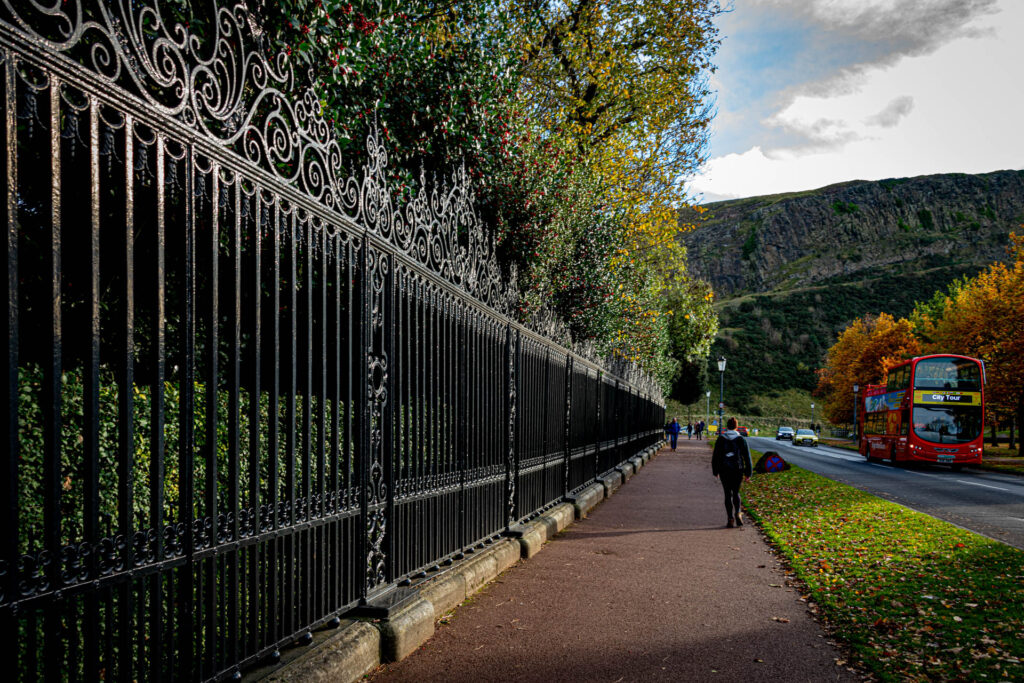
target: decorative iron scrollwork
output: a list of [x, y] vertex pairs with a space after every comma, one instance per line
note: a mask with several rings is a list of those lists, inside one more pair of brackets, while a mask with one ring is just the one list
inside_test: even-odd
[[388, 285], [391, 273], [391, 263], [388, 254], [368, 245], [366, 257], [367, 267], [367, 317], [368, 321], [366, 357], [368, 417], [368, 445], [365, 493], [367, 510], [366, 526], [367, 554], [366, 588], [368, 592], [386, 581], [386, 559], [383, 546], [387, 523], [386, 505], [388, 496], [388, 478], [385, 469], [384, 412], [388, 399], [388, 357], [384, 341]]
[[507, 494], [507, 520], [510, 525], [515, 522], [516, 467], [516, 448], [515, 437], [517, 418], [517, 390], [516, 377], [517, 355], [516, 333], [510, 326], [507, 331], [507, 365], [507, 385], [508, 389], [507, 396], [508, 406], [507, 415], [508, 419], [507, 430], [508, 448], [507, 452], [506, 467], [508, 475]]

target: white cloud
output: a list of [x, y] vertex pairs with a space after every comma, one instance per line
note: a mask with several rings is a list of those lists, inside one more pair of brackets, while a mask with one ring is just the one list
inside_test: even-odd
[[890, 128], [896, 126], [902, 118], [909, 114], [913, 108], [914, 100], [912, 96], [905, 95], [896, 98], [887, 104], [885, 108], [876, 114], [868, 117], [864, 119], [864, 123], [869, 126], [878, 126], [884, 128]]
[[[754, 146], [745, 152], [711, 158], [703, 174], [692, 181], [691, 188], [711, 196], [746, 196], [810, 189], [845, 180], [907, 176], [944, 172], [982, 172], [1007, 168], [1024, 168], [1024, 136], [1020, 132], [1020, 115], [1024, 108], [1024, 44], [1014, 32], [1024, 25], [1024, 2], [1004, 0], [1002, 13], [972, 22], [963, 35], [925, 54], [901, 57], [890, 65], [878, 65], [862, 70], [855, 85], [841, 90], [817, 89], [799, 94], [763, 123], [801, 136], [808, 142], [772, 149]], [[845, 17], [841, 11], [852, 12], [863, 3], [849, 0], [815, 3]]]

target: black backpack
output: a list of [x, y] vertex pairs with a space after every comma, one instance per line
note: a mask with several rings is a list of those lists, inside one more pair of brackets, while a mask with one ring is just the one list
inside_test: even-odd
[[726, 471], [739, 472], [742, 468], [738, 445], [739, 436], [735, 439], [727, 440], [723, 454], [723, 460]]

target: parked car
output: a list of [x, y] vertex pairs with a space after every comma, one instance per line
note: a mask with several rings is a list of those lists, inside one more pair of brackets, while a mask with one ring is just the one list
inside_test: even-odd
[[811, 429], [799, 429], [792, 438], [793, 444], [796, 445], [804, 445], [818, 447], [818, 437]]
[[783, 426], [778, 428], [778, 431], [776, 436], [776, 440], [793, 440], [794, 435], [794, 431], [791, 427], [787, 427]]
[[739, 435], [746, 437], [750, 434], [748, 434], [748, 429], [744, 426], [737, 426], [736, 431], [737, 431]]

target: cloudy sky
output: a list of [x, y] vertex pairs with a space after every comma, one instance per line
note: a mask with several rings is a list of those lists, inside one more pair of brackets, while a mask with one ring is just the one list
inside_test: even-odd
[[717, 92], [718, 114], [714, 124], [709, 161], [702, 174], [692, 180], [688, 187], [705, 201], [810, 189], [846, 180], [890, 178], [945, 172], [976, 173], [1004, 169], [1024, 169], [1024, 0], [732, 0], [732, 10], [718, 21], [722, 38], [713, 85]]

